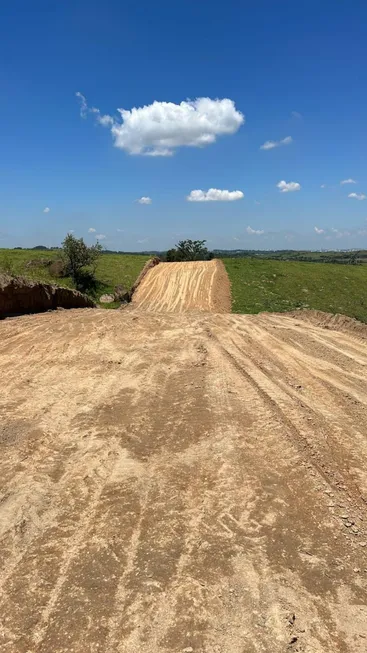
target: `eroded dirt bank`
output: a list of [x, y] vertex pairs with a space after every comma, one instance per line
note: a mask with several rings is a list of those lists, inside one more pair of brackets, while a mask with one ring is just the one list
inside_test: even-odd
[[0, 437], [0, 561], [0, 650], [9, 653], [273, 653], [365, 653], [367, 642], [366, 574], [367, 566], [367, 491], [366, 344], [357, 334], [322, 328], [296, 317], [145, 313], [129, 309], [125, 311], [79, 310], [18, 318], [0, 323], [1, 354]]

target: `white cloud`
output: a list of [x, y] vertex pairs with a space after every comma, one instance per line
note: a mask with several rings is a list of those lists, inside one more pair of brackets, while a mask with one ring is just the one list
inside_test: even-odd
[[76, 230], [72, 229], [67, 231], [69, 232], [67, 233], [72, 234], [76, 232], [74, 231]]
[[92, 227], [91, 227], [88, 229], [88, 233], [95, 233], [96, 231], [96, 229]]
[[75, 94], [79, 101], [80, 105], [80, 116], [85, 119], [89, 113], [94, 114], [98, 123], [104, 126], [111, 126], [114, 124], [114, 120], [111, 116], [107, 115], [102, 115], [99, 109], [95, 108], [96, 107], [89, 108], [85, 97], [81, 92], [77, 92]]
[[323, 189], [326, 188], [326, 184], [322, 184], [320, 187]]
[[50, 208], [49, 207], [45, 207], [43, 211], [45, 213], [49, 213], [50, 212]]
[[302, 114], [296, 111], [292, 111], [291, 113], [292, 117], [298, 119], [302, 119]]
[[319, 228], [316, 226], [315, 225], [314, 230], [315, 232], [320, 235], [325, 233], [325, 230], [321, 228]]
[[96, 240], [105, 240], [107, 236], [104, 234], [96, 234], [95, 236]]
[[340, 182], [340, 185], [351, 184], [355, 184], [357, 183], [354, 179], [350, 178], [343, 180]]
[[287, 182], [283, 180], [277, 184], [278, 189], [279, 188], [280, 192], [284, 193], [298, 191], [301, 189], [301, 185], [297, 182]]
[[143, 196], [137, 200], [138, 203], [143, 204], [150, 204], [152, 203], [152, 199], [149, 197], [147, 196]]
[[211, 188], [207, 191], [199, 190], [192, 190], [186, 199], [191, 202], [223, 201], [235, 201], [244, 198], [244, 192], [237, 190], [233, 191], [214, 189], [216, 188]]
[[75, 94], [78, 99], [80, 104], [80, 115], [83, 119], [87, 117], [88, 110], [88, 106], [86, 100], [86, 99], [79, 91]]
[[348, 195], [348, 198], [353, 198], [359, 200], [364, 200], [366, 199], [366, 195], [362, 193], [357, 193], [353, 192]]
[[251, 235], [260, 235], [264, 234], [264, 230], [257, 230], [250, 227], [252, 226], [248, 226], [246, 229], [247, 233]]
[[260, 147], [261, 150], [270, 150], [280, 146], [285, 145], [292, 144], [293, 140], [291, 136], [288, 136], [281, 140], [277, 141], [267, 141], [262, 145]]
[[119, 118], [114, 118], [107, 115], [102, 115], [97, 108], [89, 108], [85, 98], [79, 91], [76, 95], [80, 103], [80, 113], [84, 119], [88, 113], [94, 114], [97, 121], [101, 125], [109, 127], [114, 140], [114, 145], [130, 154], [137, 154], [151, 156], [171, 156], [176, 148], [182, 146], [203, 147], [216, 141], [217, 136], [235, 133], [245, 121], [244, 115], [236, 109], [234, 102], [229, 99], [221, 99], [199, 98], [192, 101], [188, 100], [177, 104], [170, 102], [160, 102], [156, 101], [149, 105], [128, 110], [118, 108]]
[[137, 243], [143, 244], [141, 243], [149, 242], [149, 238], [145, 238], [143, 239], [137, 240]]
[[126, 232], [125, 231], [124, 229], [117, 228], [117, 232], [122, 233]]

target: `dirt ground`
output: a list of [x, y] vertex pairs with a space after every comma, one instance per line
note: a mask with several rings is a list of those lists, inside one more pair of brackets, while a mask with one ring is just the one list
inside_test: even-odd
[[223, 262], [216, 259], [208, 262], [199, 261], [180, 263], [162, 263], [152, 268], [144, 278], [144, 282], [139, 286], [133, 297], [132, 306], [147, 311], [180, 313], [195, 310], [208, 311], [218, 313], [227, 313], [231, 311], [230, 284]]
[[367, 452], [366, 333], [320, 316], [238, 315], [189, 312], [179, 314], [147, 311], [142, 306], [120, 311], [83, 309], [16, 318], [0, 323], [1, 352], [0, 439], [0, 650], [9, 653], [336, 653], [365, 653], [367, 649]]

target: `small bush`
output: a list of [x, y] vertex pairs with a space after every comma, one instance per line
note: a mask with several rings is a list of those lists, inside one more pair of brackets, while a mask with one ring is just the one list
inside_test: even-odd
[[94, 275], [98, 259], [102, 252], [102, 247], [98, 242], [94, 245], [89, 247], [85, 244], [83, 238], [77, 239], [71, 234], [67, 234], [62, 244], [63, 252], [63, 258], [65, 263], [66, 273], [70, 275], [77, 287], [91, 288], [95, 282]]

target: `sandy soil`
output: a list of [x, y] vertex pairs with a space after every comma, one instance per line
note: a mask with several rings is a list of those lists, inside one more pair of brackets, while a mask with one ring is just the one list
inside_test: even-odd
[[208, 262], [161, 263], [149, 271], [133, 296], [132, 307], [138, 307], [146, 311], [179, 313], [196, 310], [224, 313], [230, 312], [231, 308], [230, 289], [229, 280], [222, 261], [216, 259]]
[[1, 350], [0, 501], [0, 650], [6, 653], [206, 653], [365, 653], [367, 646], [367, 481], [366, 344], [361, 335], [318, 326], [301, 318], [275, 315], [246, 316], [189, 312], [181, 314], [83, 309], [17, 318], [0, 323]]

